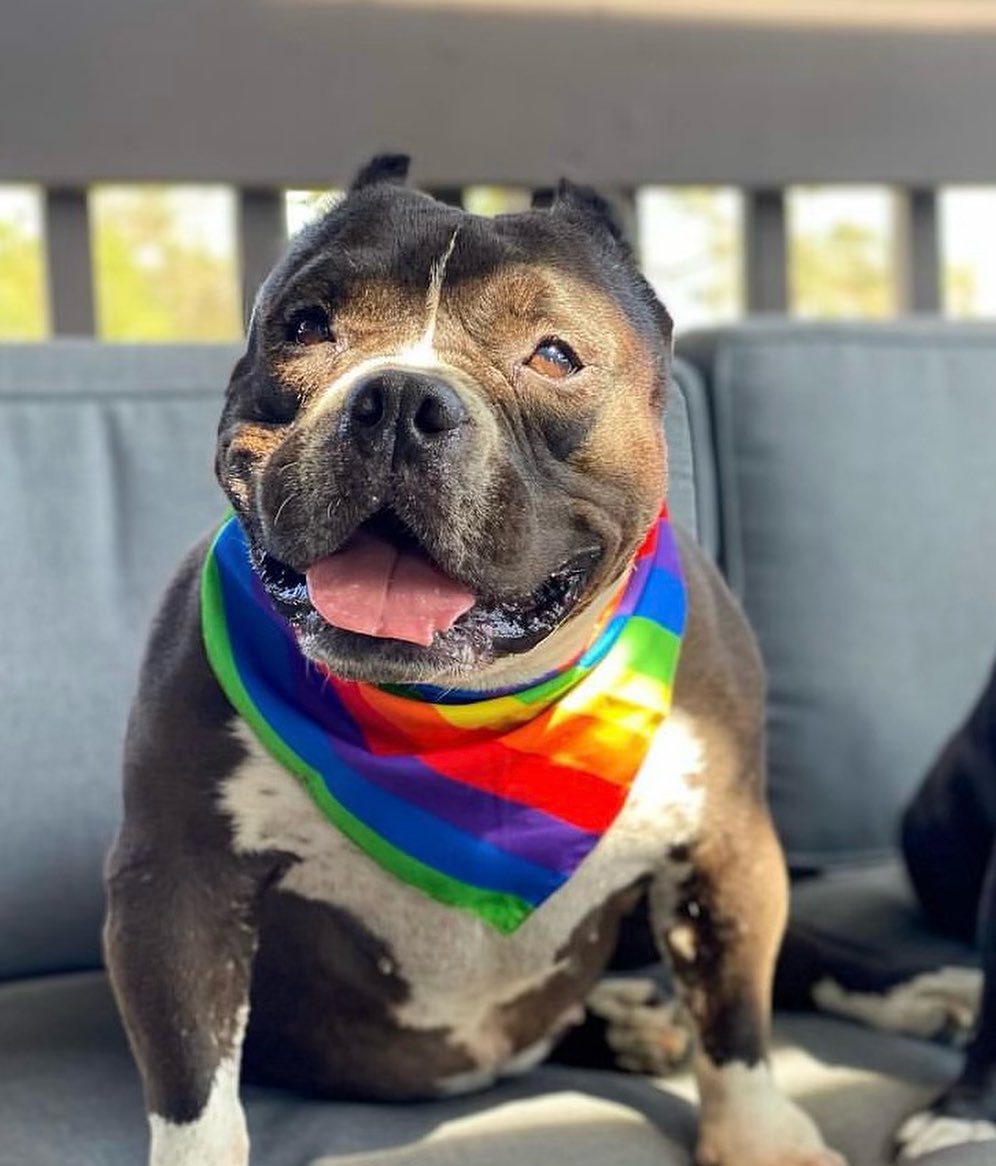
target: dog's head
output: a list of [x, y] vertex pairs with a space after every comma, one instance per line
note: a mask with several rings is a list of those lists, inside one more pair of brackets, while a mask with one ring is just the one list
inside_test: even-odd
[[578, 620], [616, 585], [658, 509], [667, 478], [661, 415], [669, 368], [670, 320], [638, 270], [605, 201], [588, 189], [562, 183], [548, 207], [490, 219], [465, 213], [404, 187], [407, 158], [377, 157], [359, 175], [345, 199], [295, 239], [258, 294], [245, 353], [232, 374], [219, 431], [216, 470], [249, 538], [255, 567], [277, 609], [292, 623], [303, 651], [339, 675], [375, 682], [463, 682], [501, 673], [501, 662], [531, 652], [557, 630]]

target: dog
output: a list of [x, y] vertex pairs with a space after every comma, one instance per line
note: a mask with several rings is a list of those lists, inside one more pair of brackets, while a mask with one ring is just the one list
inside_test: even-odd
[[[941, 932], [979, 948], [982, 977], [955, 973], [956, 982], [965, 985], [960, 994], [967, 1003], [961, 1014], [971, 1025], [962, 1070], [958, 1079], [925, 1110], [910, 1117], [897, 1132], [897, 1147], [903, 1158], [914, 1159], [938, 1146], [989, 1141], [996, 1149], [996, 663], [972, 712], [944, 747], [903, 816], [901, 831], [902, 851], [909, 876], [926, 917]], [[959, 993], [953, 990], [948, 997], [958, 1001]]]
[[668, 472], [661, 418], [669, 374], [671, 320], [641, 275], [607, 202], [590, 189], [562, 181], [550, 205], [489, 220], [468, 214], [406, 187], [407, 158], [380, 155], [361, 170], [342, 202], [295, 239], [260, 291], [221, 414], [215, 467], [233, 515], [183, 561], [154, 622], [125, 740], [125, 816], [107, 865], [106, 963], [146, 1092], [153, 1166], [246, 1166], [250, 1149], [237, 1088], [242, 1077], [319, 1095], [393, 1099], [437, 1097], [478, 1088], [537, 1063], [576, 1019], [607, 964], [623, 916], [645, 891], [658, 949], [670, 959], [697, 1030], [701, 1166], [843, 1166], [807, 1116], [774, 1088], [766, 1060], [772, 969], [785, 919], [786, 874], [764, 798], [763, 675], [752, 633], [715, 568], [662, 511]]
[[778, 971], [776, 999], [853, 1018], [879, 1028], [965, 1047], [963, 1067], [957, 1080], [925, 1108], [907, 1117], [896, 1133], [893, 1156], [906, 1163], [947, 1147], [996, 1142], [996, 663], [972, 711], [939, 752], [901, 818], [899, 840], [905, 868], [923, 914], [937, 932], [978, 950], [980, 966], [904, 965], [885, 955], [879, 960], [845, 942], [837, 944], [820, 935], [790, 929]]

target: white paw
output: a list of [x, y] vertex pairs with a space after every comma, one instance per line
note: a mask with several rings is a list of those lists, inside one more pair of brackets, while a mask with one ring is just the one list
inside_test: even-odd
[[821, 980], [813, 988], [813, 1000], [824, 1011], [858, 1020], [883, 1030], [939, 1040], [960, 1045], [966, 1042], [971, 1033], [981, 998], [982, 974], [976, 969], [961, 967], [945, 967], [936, 972], [926, 973], [897, 985], [885, 993], [866, 993], [850, 992], [832, 979]]
[[238, 1098], [238, 1063], [234, 1056], [221, 1061], [214, 1075], [206, 1104], [200, 1114], [192, 1121], [176, 1123], [154, 1114], [149, 1115], [150, 1141], [149, 1166], [249, 1166], [249, 1141], [244, 1113]]
[[663, 998], [659, 987], [652, 979], [620, 979], [603, 980], [593, 989], [586, 1002], [588, 1010], [607, 1024], [606, 1041], [615, 1053], [618, 1067], [630, 1072], [657, 1075], [669, 1072], [685, 1061], [692, 1047], [693, 1031], [690, 1019], [677, 1000]]
[[697, 1166], [848, 1166], [840, 1155], [826, 1146], [813, 1120], [800, 1108], [776, 1089], [766, 1064], [747, 1065], [733, 1062], [720, 1068], [701, 1058], [698, 1068], [702, 1106], [702, 1120], [696, 1155]]
[[912, 1161], [931, 1152], [954, 1146], [987, 1142], [996, 1142], [996, 1124], [983, 1120], [974, 1120], [949, 1116], [927, 1110], [913, 1114], [902, 1125], [896, 1134], [897, 1158], [899, 1162]]
[[845, 1158], [824, 1144], [813, 1122], [801, 1111], [792, 1106], [795, 1114], [782, 1113], [776, 1126], [771, 1126], [748, 1115], [736, 1128], [730, 1125], [722, 1132], [703, 1126], [696, 1154], [696, 1163], [700, 1166], [847, 1166]]

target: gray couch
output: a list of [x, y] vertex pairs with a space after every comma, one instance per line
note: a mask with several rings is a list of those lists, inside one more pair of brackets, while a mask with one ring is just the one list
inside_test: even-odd
[[[996, 642], [996, 529], [990, 504], [996, 493], [996, 329], [935, 324], [869, 328], [765, 324], [692, 335], [682, 344], [667, 424], [672, 452], [672, 508], [719, 560], [756, 626], [770, 670], [771, 801], [794, 869], [813, 875], [797, 882], [794, 911], [801, 923], [888, 956], [972, 961], [972, 953], [944, 947], [924, 930], [892, 856], [897, 809], [982, 682]], [[210, 473], [213, 428], [234, 351], [225, 347], [137, 348], [67, 342], [0, 349], [0, 637], [4, 666], [0, 672], [0, 1166], [138, 1166], [146, 1140], [139, 1087], [100, 967], [101, 861], [119, 813], [118, 756], [122, 724], [145, 628], [157, 593], [183, 548], [220, 516], [222, 501]], [[548, 1067], [483, 1096], [439, 1104], [391, 1107], [322, 1103], [255, 1089], [247, 1095], [257, 1166], [299, 1166], [322, 1153], [350, 1163], [487, 1166], [563, 1154], [580, 1166], [688, 1164], [695, 1128], [685, 1076], [661, 1081]], [[896, 1120], [954, 1074], [958, 1058], [949, 1050], [813, 1015], [778, 1016], [776, 1072], [856, 1166], [880, 1164]], [[930, 1166], [991, 1166], [991, 1149], [932, 1154]]]

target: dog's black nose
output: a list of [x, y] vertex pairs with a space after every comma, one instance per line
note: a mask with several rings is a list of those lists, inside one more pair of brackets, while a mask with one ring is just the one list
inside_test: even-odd
[[360, 380], [349, 390], [342, 412], [345, 435], [367, 453], [386, 453], [392, 448], [395, 457], [413, 457], [433, 449], [467, 421], [468, 413], [458, 393], [445, 380], [427, 373], [388, 369], [374, 373]]

